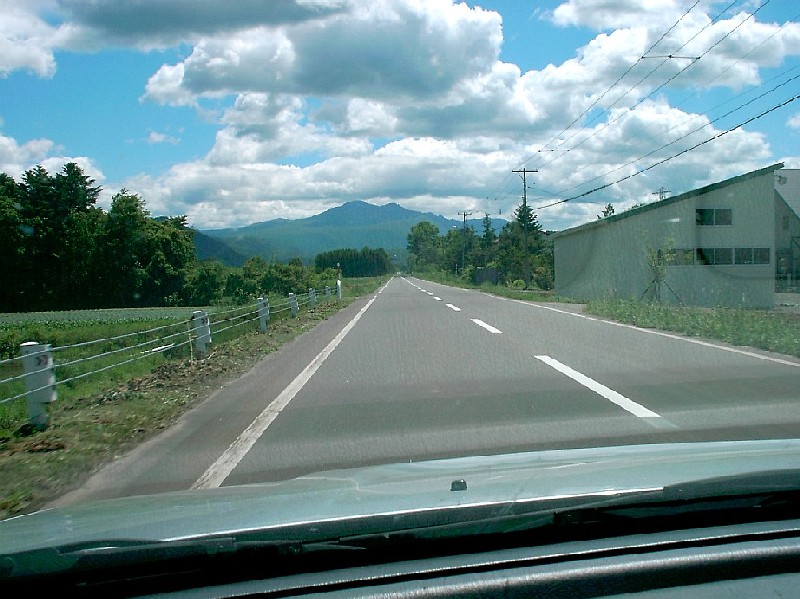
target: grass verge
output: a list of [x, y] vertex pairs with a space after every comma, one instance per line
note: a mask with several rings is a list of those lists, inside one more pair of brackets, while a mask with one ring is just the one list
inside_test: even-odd
[[488, 283], [477, 285], [449, 273], [437, 272], [415, 272], [409, 276], [437, 283], [468, 289], [473, 289], [500, 296], [515, 299], [544, 302], [575, 303], [574, 300], [556, 295], [553, 291], [537, 290], [523, 290], [505, 286]]
[[[230, 340], [216, 339], [206, 360], [201, 361], [178, 357], [150, 364], [147, 372], [136, 372], [125, 380], [119, 381], [119, 373], [110, 378], [112, 370], [92, 378], [91, 385], [75, 389], [59, 388], [59, 398], [51, 407], [51, 426], [43, 431], [32, 431], [24, 426], [0, 436], [0, 519], [34, 510], [78, 485], [102, 465], [173, 424], [180, 416], [224, 383], [246, 372], [262, 358], [296, 336], [312, 329], [318, 322], [327, 318], [357, 298], [378, 288], [386, 278], [344, 279], [342, 302], [327, 304], [322, 300], [313, 311], [302, 309], [296, 319], [286, 318], [271, 320], [268, 333], [262, 335], [252, 329]], [[24, 414], [24, 401], [20, 401], [21, 409]]]
[[684, 335], [719, 340], [733, 345], [746, 346], [793, 356], [800, 357], [800, 314], [768, 310], [720, 308], [679, 307], [625, 300], [595, 300], [587, 303], [585, 312], [598, 316], [641, 327], [677, 332]]

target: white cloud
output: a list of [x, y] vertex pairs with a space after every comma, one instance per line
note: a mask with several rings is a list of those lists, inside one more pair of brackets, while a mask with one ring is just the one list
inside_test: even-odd
[[[601, 97], [690, 5], [684, 0], [567, 0], [547, 17], [560, 26], [590, 27], [601, 32], [566, 61], [526, 72], [499, 60], [503, 31], [499, 14], [448, 0], [291, 0], [242, 4], [200, 0], [180, 2], [95, 0], [62, 2], [60, 14], [52, 4], [32, 4], [11, 12], [22, 40], [20, 57], [0, 54], [0, 73], [24, 67], [42, 76], [53, 75], [53, 48], [89, 49], [123, 45], [141, 48], [185, 44], [185, 59], [161, 66], [148, 80], [142, 99], [169, 105], [202, 106], [204, 97], [225, 98], [215, 142], [202, 159], [176, 164], [162, 175], [139, 175], [125, 179], [124, 186], [141, 194], [154, 214], [185, 214], [199, 227], [233, 226], [270, 218], [306, 216], [347, 200], [395, 201], [412, 208], [455, 215], [465, 209], [511, 212], [519, 200], [521, 184], [509, 171], [523, 161], [540, 170], [530, 183], [537, 205], [560, 190], [562, 198], [610, 183], [720, 132], [706, 116], [670, 106], [666, 94], [644, 99], [688, 63], [667, 59], [650, 77], [639, 83], [660, 62], [643, 59], [610, 94]], [[560, 228], [593, 218], [608, 200], [622, 207], [647, 199], [662, 185], [676, 193], [757, 168], [772, 160], [766, 139], [756, 132], [738, 130], [625, 182], [540, 213], [545, 228]], [[673, 88], [706, 90], [711, 86], [737, 87], [759, 83], [760, 69], [800, 54], [800, 26], [749, 21], [669, 84]], [[0, 163], [16, 171], [64, 153], [45, 139], [22, 144], [0, 136]], [[711, 21], [709, 4], [704, 2], [687, 15], [652, 54], [674, 52]], [[731, 13], [698, 36], [681, 53], [700, 55], [747, 16]], [[178, 137], [169, 128], [149, 131], [148, 143], [178, 143]], [[57, 27], [36, 16], [47, 5], [67, 20]], [[686, 139], [646, 157], [652, 150], [684, 134]], [[11, 37], [3, 21], [0, 25], [0, 44]], [[591, 120], [578, 118], [597, 101]], [[800, 128], [800, 116], [794, 116], [788, 126]], [[556, 152], [538, 153], [546, 143]]]
[[176, 145], [180, 143], [180, 138], [162, 132], [150, 131], [147, 138], [147, 143], [152, 144], [161, 144], [165, 143], [169, 144]]
[[796, 114], [787, 120], [787, 126], [793, 129], [800, 129], [800, 113]]
[[668, 25], [675, 21], [687, 8], [684, 3], [677, 0], [568, 0], [554, 9], [548, 16], [555, 24], [563, 27], [570, 26], [581, 26], [590, 27], [598, 30], [617, 29], [625, 27], [646, 26], [657, 28], [664, 24]]
[[347, 10], [347, 2], [343, 0], [274, 0], [250, 2], [220, 2], [216, 0], [127, 0], [123, 2], [116, 0], [61, 0], [61, 8], [80, 29], [76, 38], [91, 39], [93, 44], [117, 46], [121, 45], [147, 48], [171, 46], [188, 40], [194, 41], [204, 36], [236, 31], [259, 26], [277, 26], [324, 18]]
[[56, 147], [52, 140], [42, 139], [33, 140], [20, 144], [14, 139], [0, 134], [0, 172], [4, 172], [17, 180], [29, 167], [42, 162]]
[[53, 3], [34, 0], [27, 2], [17, 2], [13, 0], [0, 0], [0, 7], [0, 60], [0, 77], [16, 70], [28, 70], [42, 77], [52, 77], [57, 69], [52, 49], [60, 36], [59, 28], [50, 25], [36, 13], [45, 10]]
[[168, 104], [185, 98], [188, 93], [196, 96], [216, 93], [277, 92], [323, 96], [353, 96], [380, 100], [397, 97], [416, 98], [447, 91], [461, 80], [490, 70], [498, 57], [502, 38], [499, 14], [445, 0], [377, 0], [368, 2], [352, 2], [349, 13], [283, 27], [254, 27], [235, 34], [204, 37], [194, 47], [190, 56], [177, 65], [164, 65], [148, 82], [146, 97]]

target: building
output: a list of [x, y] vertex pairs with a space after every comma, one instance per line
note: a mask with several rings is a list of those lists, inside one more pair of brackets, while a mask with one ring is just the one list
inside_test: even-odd
[[555, 290], [560, 295], [584, 300], [608, 297], [655, 300], [671, 304], [766, 308], [775, 306], [775, 291], [796, 291], [800, 271], [800, 170], [783, 169], [783, 163], [771, 166], [557, 233], [554, 237]]

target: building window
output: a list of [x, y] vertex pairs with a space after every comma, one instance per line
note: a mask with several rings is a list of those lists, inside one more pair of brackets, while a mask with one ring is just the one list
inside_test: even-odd
[[735, 248], [735, 261], [737, 265], [752, 264], [754, 263], [753, 252], [753, 248]]
[[699, 226], [717, 226], [732, 225], [732, 209], [722, 208], [698, 208], [696, 211], [696, 224]]
[[698, 264], [705, 265], [728, 265], [733, 264], [733, 248], [697, 248], [696, 253], [696, 259]]
[[735, 248], [735, 263], [738, 265], [759, 265], [770, 264], [770, 248]]
[[754, 248], [754, 264], [770, 264], [770, 248]]

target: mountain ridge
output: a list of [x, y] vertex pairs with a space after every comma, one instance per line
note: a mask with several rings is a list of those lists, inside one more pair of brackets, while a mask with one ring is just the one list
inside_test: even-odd
[[[405, 255], [408, 231], [416, 224], [423, 221], [432, 222], [443, 233], [453, 227], [458, 228], [463, 227], [463, 221], [448, 218], [429, 212], [421, 212], [405, 208], [396, 203], [377, 205], [358, 200], [348, 202], [307, 218], [293, 220], [281, 218], [255, 223], [237, 228], [199, 230], [202, 234], [218, 240], [242, 256], [260, 256], [269, 261], [285, 262], [295, 257], [300, 258], [309, 265], [317, 254], [335, 249], [348, 248], [360, 249], [364, 247], [383, 248], [392, 255]], [[466, 224], [473, 227], [480, 233], [482, 229], [481, 219], [468, 219]], [[493, 226], [497, 232], [507, 222], [501, 219], [492, 219]]]

